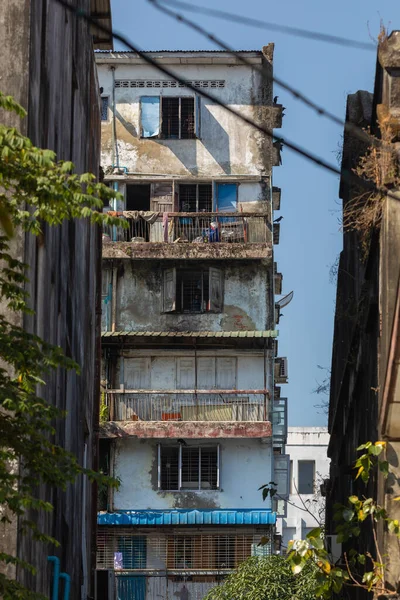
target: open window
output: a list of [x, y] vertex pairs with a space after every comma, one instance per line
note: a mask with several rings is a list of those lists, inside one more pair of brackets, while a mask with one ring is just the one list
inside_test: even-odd
[[173, 268], [164, 270], [163, 275], [163, 312], [196, 313], [214, 312], [217, 313], [222, 312], [223, 306], [223, 270], [213, 267], [202, 269], [187, 269]]
[[141, 137], [146, 138], [153, 138], [160, 137], [164, 139], [192, 139], [200, 137], [200, 97], [187, 96], [183, 97], [167, 97], [143, 96], [140, 100], [140, 125]]

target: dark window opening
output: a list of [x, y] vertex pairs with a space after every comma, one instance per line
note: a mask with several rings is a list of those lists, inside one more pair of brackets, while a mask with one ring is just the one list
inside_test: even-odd
[[[126, 186], [126, 211], [150, 211], [150, 184], [132, 184]], [[129, 239], [139, 238], [137, 241], [144, 241], [148, 242], [150, 238], [150, 224], [143, 219], [139, 219], [135, 221], [131, 219], [129, 222]]]
[[181, 98], [181, 139], [191, 139], [195, 137], [195, 129], [194, 98]]
[[187, 313], [199, 313], [207, 311], [209, 302], [209, 276], [208, 271], [193, 271], [177, 270], [177, 311]]
[[150, 211], [150, 184], [132, 184], [126, 186], [126, 210], [137, 210]]
[[221, 269], [214, 267], [192, 270], [175, 268], [165, 269], [163, 273], [163, 312], [169, 312], [194, 313], [213, 312], [218, 313], [223, 311], [223, 293], [224, 275]]
[[174, 98], [162, 97], [162, 105], [161, 109], [162, 113], [162, 136], [167, 139], [191, 139], [195, 137], [195, 107], [194, 98]]
[[315, 461], [298, 461], [298, 494], [313, 494], [314, 490], [315, 468]]
[[212, 212], [212, 184], [181, 184], [179, 187], [179, 202], [180, 212]]
[[109, 98], [107, 97], [101, 97], [101, 121], [108, 121], [108, 112]]

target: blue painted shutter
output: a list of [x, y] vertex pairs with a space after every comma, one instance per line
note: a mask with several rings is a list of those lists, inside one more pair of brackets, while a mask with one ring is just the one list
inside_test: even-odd
[[217, 189], [217, 208], [219, 212], [235, 212], [237, 209], [237, 184], [224, 184], [218, 184]]
[[143, 97], [140, 99], [141, 133], [142, 138], [150, 138], [157, 137], [160, 132], [160, 97]]

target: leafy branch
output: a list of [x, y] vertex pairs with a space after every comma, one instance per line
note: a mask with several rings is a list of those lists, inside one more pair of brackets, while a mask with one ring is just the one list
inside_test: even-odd
[[[95, 180], [94, 174], [74, 174], [74, 165], [68, 161], [58, 161], [52, 151], [39, 149], [16, 129], [0, 124], [0, 226], [3, 232], [0, 236], [0, 299], [7, 308], [0, 318], [0, 522], [6, 524], [18, 519], [19, 529], [39, 542], [59, 545], [58, 541], [39, 529], [37, 516], [39, 512], [52, 512], [53, 506], [41, 497], [39, 490], [44, 485], [64, 490], [75, 481], [78, 475], [86, 475], [90, 481], [113, 486], [118, 485], [115, 480], [81, 466], [74, 455], [56, 443], [55, 422], [65, 416], [57, 407], [47, 402], [41, 394], [53, 372], [59, 369], [79, 371], [79, 367], [74, 360], [65, 356], [61, 348], [48, 343], [19, 325], [21, 313], [32, 313], [26, 289], [30, 267], [12, 253], [10, 241], [18, 229], [31, 234], [43, 236], [47, 226], [59, 226], [66, 220], [82, 219], [94, 225], [104, 224], [126, 226], [121, 220], [102, 213], [103, 204], [119, 196], [113, 190]], [[4, 600], [19, 599], [35, 599], [40, 597], [1, 573], [0, 578], [0, 595]], [[0, 111], [12, 111], [21, 118], [27, 113], [12, 98], [0, 92]], [[1, 552], [0, 562], [16, 565], [35, 573], [34, 567], [7, 552]]]

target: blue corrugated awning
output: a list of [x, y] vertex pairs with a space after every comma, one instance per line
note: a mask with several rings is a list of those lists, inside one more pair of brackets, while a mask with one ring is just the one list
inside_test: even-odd
[[218, 510], [192, 510], [179, 509], [175, 510], [126, 510], [109, 513], [98, 513], [98, 525], [115, 525], [156, 526], [181, 525], [272, 525], [276, 524], [276, 514], [269, 509], [240, 509]]

